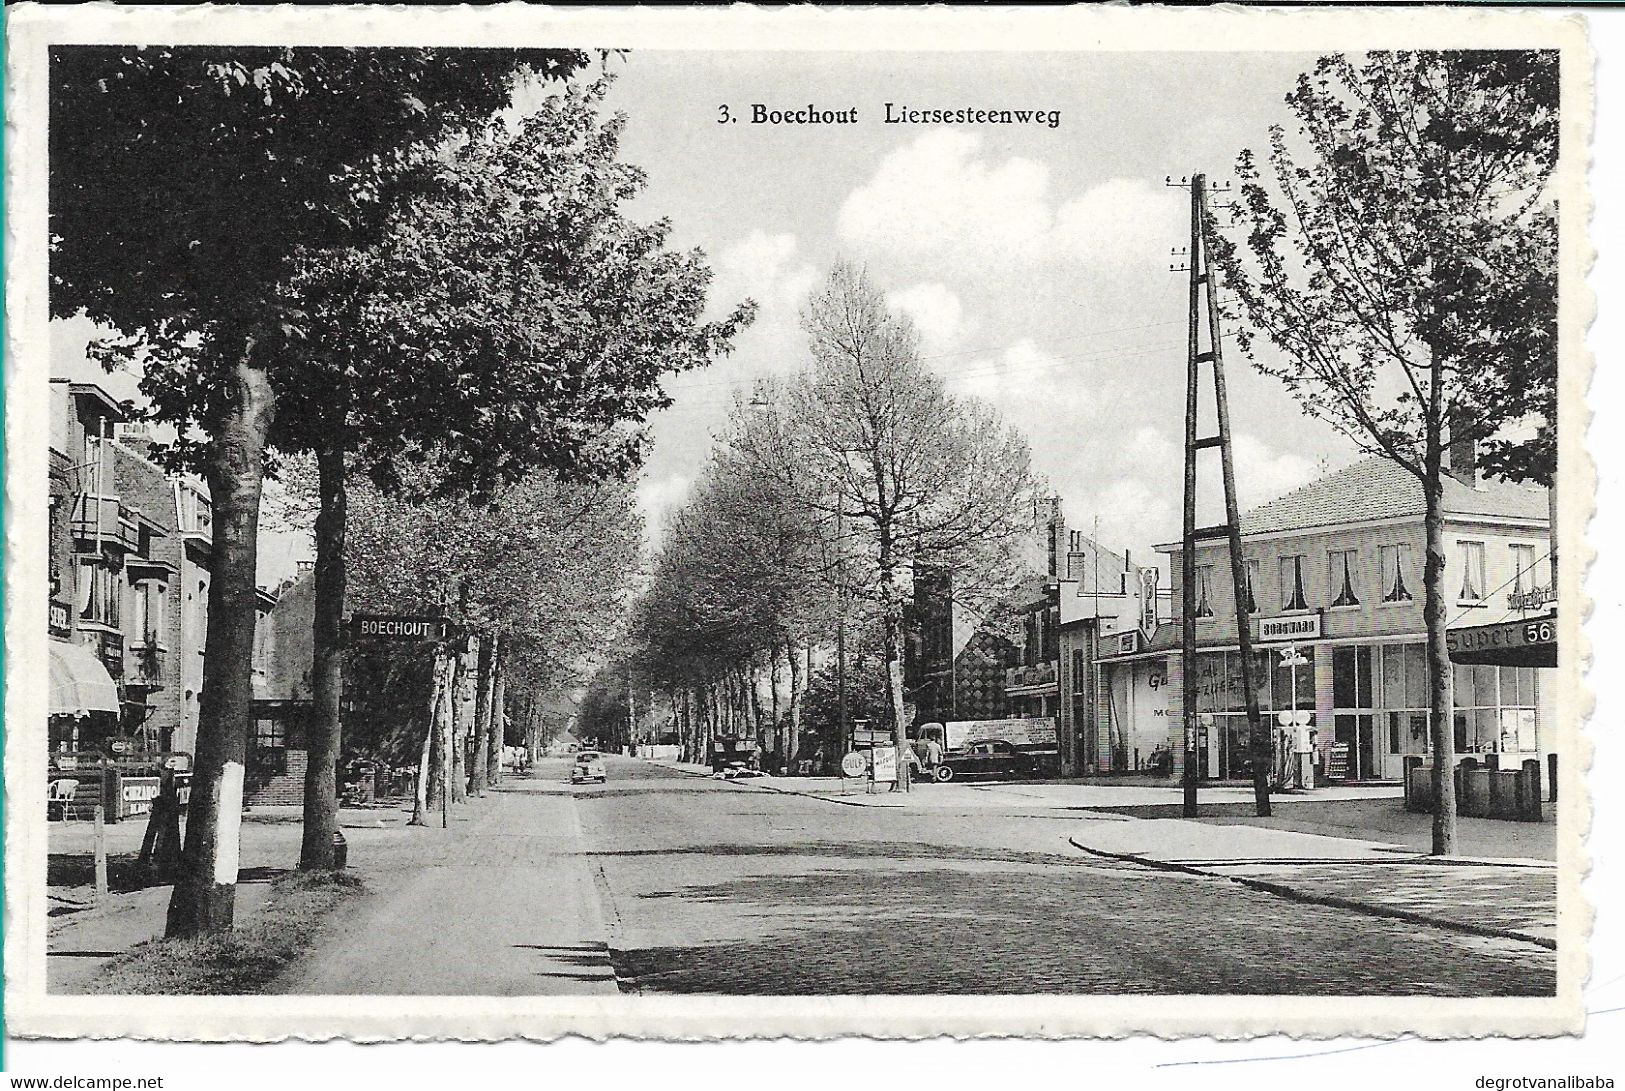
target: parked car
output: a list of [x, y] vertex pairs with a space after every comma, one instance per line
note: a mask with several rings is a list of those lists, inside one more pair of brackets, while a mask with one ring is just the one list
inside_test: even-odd
[[936, 781], [946, 783], [959, 777], [980, 776], [1033, 776], [1038, 774], [1037, 759], [1004, 740], [982, 740], [968, 743], [964, 748], [947, 752], [931, 772]]
[[571, 772], [571, 783], [575, 784], [596, 781], [600, 783], [607, 783], [606, 768], [601, 754], [594, 751], [583, 751], [576, 753]]

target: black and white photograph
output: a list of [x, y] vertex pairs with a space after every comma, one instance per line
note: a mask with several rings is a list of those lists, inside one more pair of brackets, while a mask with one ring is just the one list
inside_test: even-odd
[[763, 14], [663, 24], [492, 10], [459, 23], [401, 11], [327, 23], [297, 14], [213, 23], [112, 11], [91, 31], [34, 8], [8, 45], [6, 984], [13, 1033], [190, 1039], [935, 1034], [1575, 1034], [1593, 909], [1581, 892], [1590, 793], [1580, 622], [1593, 484], [1585, 436], [1590, 60], [1582, 26], [1530, 12], [1266, 13], [1073, 12], [1070, 36], [894, 12], [794, 24]]

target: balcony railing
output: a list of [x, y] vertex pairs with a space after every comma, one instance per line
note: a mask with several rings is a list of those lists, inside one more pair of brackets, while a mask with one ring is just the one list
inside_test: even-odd
[[74, 537], [85, 542], [94, 542], [99, 538], [104, 545], [111, 544], [127, 550], [139, 549], [139, 530], [130, 510], [120, 503], [117, 497], [80, 494], [75, 499], [71, 517], [71, 529]]

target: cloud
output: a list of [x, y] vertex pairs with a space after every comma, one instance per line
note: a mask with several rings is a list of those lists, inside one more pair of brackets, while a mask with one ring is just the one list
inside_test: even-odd
[[981, 135], [946, 129], [925, 134], [885, 157], [872, 177], [850, 194], [838, 214], [839, 235], [869, 251], [926, 257], [939, 256], [968, 262], [1017, 259], [1040, 242], [1054, 221], [1048, 195], [1049, 171], [1043, 163], [1015, 156], [996, 163], [982, 153], [984, 141]]
[[1083, 412], [1088, 400], [1083, 366], [1064, 361], [1025, 337], [992, 357], [977, 357], [958, 362], [951, 360], [936, 361], [954, 392], [983, 399], [998, 407], [1011, 420], [1023, 423], [1031, 437], [1041, 420], [1060, 410], [1062, 419], [1069, 413]]
[[799, 258], [797, 236], [785, 233], [773, 234], [757, 230], [721, 251], [715, 261], [717, 276], [711, 295], [713, 299], [729, 302], [746, 294], [757, 300], [762, 311], [757, 321], [795, 321], [801, 305], [817, 278], [811, 264]]
[[938, 355], [950, 352], [960, 344], [960, 339], [970, 331], [959, 296], [940, 282], [917, 284], [887, 296], [887, 305], [910, 316], [921, 335], [926, 355]]
[[1170, 209], [1170, 195], [1179, 193], [1164, 187], [1153, 187], [1142, 180], [1117, 178], [1100, 183], [1060, 206], [1056, 213], [1053, 245], [1056, 251], [1082, 260], [1141, 265], [1160, 273], [1165, 263], [1158, 264], [1173, 240], [1168, 227], [1181, 222], [1178, 214]]
[[1048, 165], [1018, 155], [1000, 159], [988, 152], [982, 135], [949, 129], [925, 134], [884, 158], [872, 176], [849, 195], [838, 214], [840, 237], [865, 253], [909, 258], [922, 263], [939, 263], [969, 275], [990, 266], [1066, 261], [1136, 266], [1147, 271], [1162, 271], [1169, 241], [1168, 225], [1184, 223], [1176, 191], [1128, 178], [1109, 179], [1073, 195], [1055, 191]]
[[1316, 463], [1300, 455], [1276, 450], [1249, 433], [1237, 433], [1232, 436], [1238, 501], [1243, 509], [1273, 500], [1308, 482], [1320, 474]]

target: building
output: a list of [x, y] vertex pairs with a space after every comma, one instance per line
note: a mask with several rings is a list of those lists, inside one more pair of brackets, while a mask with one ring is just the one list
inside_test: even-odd
[[915, 577], [910, 650], [904, 681], [923, 723], [1013, 718], [1046, 719], [1055, 724], [1060, 770], [1066, 776], [1121, 769], [1127, 759], [1098, 738], [1096, 706], [1104, 697], [1095, 665], [1103, 639], [1120, 648], [1121, 635], [1142, 623], [1142, 603], [1151, 602], [1150, 617], [1167, 616], [1167, 591], [1158, 591], [1158, 569], [1134, 566], [1128, 556], [1102, 548], [1092, 537], [1069, 529], [1058, 497], [1039, 510], [1025, 560], [1031, 574], [1015, 589], [1013, 615], [1007, 619], [979, 618], [954, 601], [949, 578], [932, 570]]
[[[1262, 712], [1274, 726], [1281, 710], [1308, 710], [1319, 776], [1336, 781], [1396, 781], [1407, 755], [1426, 756], [1429, 748], [1429, 697], [1422, 610], [1423, 500], [1420, 482], [1391, 461], [1372, 456], [1242, 515], [1241, 532], [1256, 660], [1250, 665]], [[1470, 445], [1454, 449], [1445, 487], [1446, 584], [1452, 633], [1495, 632], [1509, 623], [1546, 620], [1551, 597], [1548, 489], [1478, 478]], [[1246, 780], [1251, 774], [1228, 545], [1220, 539], [1198, 543], [1196, 561], [1198, 774], [1205, 779]], [[1176, 777], [1183, 769], [1182, 544], [1165, 545], [1173, 574], [1172, 617], [1143, 646], [1100, 657], [1108, 698], [1098, 713], [1101, 733], [1134, 752], [1165, 749]], [[1454, 666], [1456, 750], [1460, 753], [1502, 753], [1531, 758], [1552, 751], [1553, 687], [1532, 664], [1458, 661]]]
[[179, 623], [171, 604], [179, 573], [172, 493], [166, 474], [140, 452], [146, 449], [137, 429], [132, 431], [125, 408], [94, 384], [51, 381], [50, 514], [50, 635], [53, 640], [50, 748], [54, 755], [93, 749], [116, 755], [156, 754], [173, 748], [179, 720], [177, 699]]
[[250, 805], [302, 805], [307, 761], [306, 727], [312, 708], [311, 672], [313, 667], [314, 569], [308, 562], [300, 565], [297, 577], [284, 581], [276, 591], [261, 588], [257, 591], [255, 640], [253, 652], [254, 723], [247, 751], [245, 801]]

